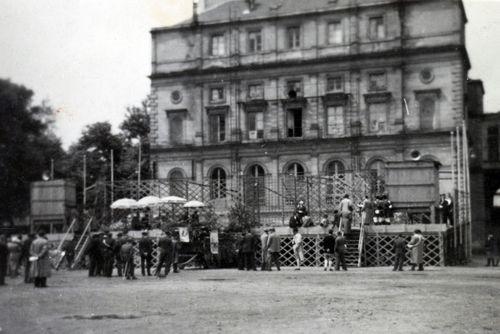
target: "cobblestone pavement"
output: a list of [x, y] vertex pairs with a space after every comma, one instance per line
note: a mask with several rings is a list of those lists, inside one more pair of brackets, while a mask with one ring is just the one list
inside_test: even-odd
[[85, 271], [55, 272], [49, 280], [49, 289], [36, 289], [17, 280], [7, 279], [8, 286], [0, 287], [0, 333], [246, 333], [476, 333], [500, 333], [500, 268], [470, 267], [429, 268], [423, 272], [392, 272], [390, 268], [353, 268], [346, 272], [325, 272], [320, 268], [309, 268], [296, 271], [291, 268], [270, 272], [226, 270], [186, 270], [161, 280], [151, 277], [140, 278], [136, 281], [127, 281], [120, 278], [87, 278]]

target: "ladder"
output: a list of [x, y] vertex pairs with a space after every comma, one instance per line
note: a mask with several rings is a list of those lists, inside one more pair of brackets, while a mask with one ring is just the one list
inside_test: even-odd
[[61, 240], [55, 252], [55, 264], [52, 266], [56, 269], [54, 270], [59, 270], [59, 268], [66, 254], [62, 249], [64, 243], [67, 239], [70, 232], [72, 231], [77, 220], [75, 217], [66, 232], [64, 236]]
[[87, 223], [84, 230], [79, 239], [75, 247], [75, 250], [76, 256], [71, 267], [71, 269], [75, 269], [79, 264], [84, 255], [89, 242], [91, 237], [90, 231], [90, 227], [92, 223], [93, 219], [93, 217], [91, 217]]

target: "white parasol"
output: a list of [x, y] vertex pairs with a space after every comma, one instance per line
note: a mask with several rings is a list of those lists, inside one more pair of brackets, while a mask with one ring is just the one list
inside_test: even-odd
[[159, 204], [160, 202], [160, 198], [155, 196], [148, 196], [141, 198], [137, 203], [137, 205], [140, 207], [146, 207], [155, 206]]
[[163, 197], [160, 199], [160, 203], [169, 204], [183, 204], [187, 202], [187, 200], [181, 197], [173, 196], [166, 196], [168, 197]]
[[184, 204], [184, 208], [199, 208], [207, 206], [203, 203], [204, 202], [193, 200]]
[[113, 202], [110, 207], [112, 208], [110, 209], [133, 209], [138, 207], [137, 201], [127, 198], [123, 198]]

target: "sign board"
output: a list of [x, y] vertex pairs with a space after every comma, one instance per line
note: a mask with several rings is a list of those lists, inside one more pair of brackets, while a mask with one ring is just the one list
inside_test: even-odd
[[180, 242], [182, 242], [189, 243], [190, 241], [188, 228], [186, 227], [180, 227], [178, 228], [179, 234], [179, 238]]

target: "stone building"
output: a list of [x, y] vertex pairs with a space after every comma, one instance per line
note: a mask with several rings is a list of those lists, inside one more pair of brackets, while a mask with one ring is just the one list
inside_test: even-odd
[[[467, 74], [470, 66], [465, 45], [465, 27], [467, 20], [462, 2], [453, 0], [319, 0], [299, 1], [289, 0], [207, 1], [203, 7], [210, 9], [195, 14], [187, 23], [152, 29], [151, 120], [152, 157], [157, 178], [193, 180], [199, 182], [213, 180], [224, 187], [241, 176], [257, 176], [277, 180], [280, 175], [330, 175], [365, 171], [382, 176], [386, 162], [411, 160], [418, 151], [422, 159], [438, 161], [440, 193], [452, 192], [451, 175], [450, 131], [463, 122], [466, 112]], [[212, 198], [226, 196], [224, 191], [212, 191]]]

